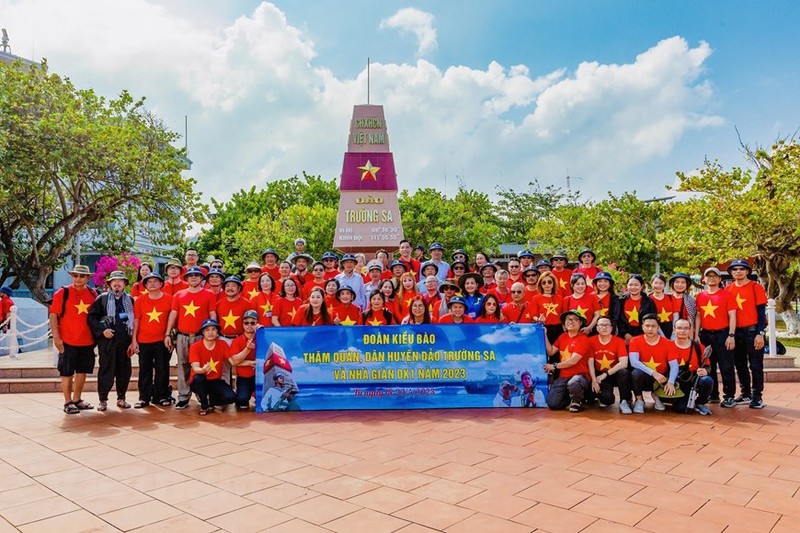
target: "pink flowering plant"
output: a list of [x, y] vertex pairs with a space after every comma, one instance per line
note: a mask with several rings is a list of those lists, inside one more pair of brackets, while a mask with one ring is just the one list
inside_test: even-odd
[[124, 272], [129, 281], [128, 287], [137, 280], [138, 271], [141, 264], [141, 260], [130, 253], [125, 252], [115, 256], [113, 255], [102, 256], [95, 264], [95, 273], [92, 280], [96, 286], [101, 287], [105, 284], [105, 280], [112, 271], [120, 270]]

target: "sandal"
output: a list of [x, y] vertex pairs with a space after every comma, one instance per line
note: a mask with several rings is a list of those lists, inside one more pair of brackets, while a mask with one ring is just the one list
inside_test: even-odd
[[132, 408], [130, 407], [132, 406], [123, 399], [118, 399], [116, 403], [117, 408], [126, 409]]
[[90, 410], [94, 408], [93, 405], [81, 399], [78, 400], [73, 402], [76, 407], [80, 410]]
[[63, 409], [64, 413], [69, 414], [76, 414], [80, 413], [80, 409], [73, 403], [75, 402], [67, 402], [66, 404], [65, 402]]
[[580, 412], [584, 409], [583, 408], [581, 404], [577, 402], [572, 402], [569, 406], [568, 410], [572, 413], [576, 413]]
[[201, 408], [199, 412], [199, 415], [202, 416], [206, 416], [210, 411], [209, 409], [205, 409]]
[[173, 401], [174, 400], [168, 399], [162, 399], [160, 402], [160, 406], [164, 407], [168, 407], [172, 405]]
[[139, 400], [141, 401], [136, 402], [133, 407], [136, 409], [139, 409], [147, 407], [151, 404], [149, 403], [151, 402]]
[[96, 409], [102, 412], [107, 410], [107, 401], [100, 401], [99, 404]]

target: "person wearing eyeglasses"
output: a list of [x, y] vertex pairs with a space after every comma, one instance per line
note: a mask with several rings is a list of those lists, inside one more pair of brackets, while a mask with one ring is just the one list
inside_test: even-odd
[[548, 340], [551, 344], [555, 342], [563, 332], [561, 318], [563, 299], [557, 292], [557, 287], [558, 279], [550, 272], [545, 272], [540, 275], [538, 285], [539, 294], [534, 297], [534, 316], [537, 317], [537, 321], [544, 324]]
[[322, 288], [324, 290], [327, 279], [326, 278], [326, 274], [325, 265], [320, 261], [315, 261], [311, 267], [311, 280], [304, 285], [302, 290], [303, 294], [303, 300], [307, 301], [311, 291], [315, 287]]
[[535, 307], [526, 299], [525, 286], [522, 282], [516, 282], [511, 287], [511, 291], [512, 300], [501, 309], [504, 318], [503, 322], [512, 323], [533, 323], [535, 314], [532, 308]]
[[455, 261], [450, 265], [450, 269], [452, 274], [452, 279], [458, 279], [460, 276], [469, 272], [469, 268], [468, 264], [464, 261]]
[[589, 338], [580, 331], [586, 324], [585, 319], [575, 310], [567, 310], [560, 317], [565, 331], [552, 345], [546, 337], [546, 352], [549, 357], [558, 357], [558, 360], [544, 365], [544, 371], [550, 374], [559, 371], [558, 377], [554, 379], [547, 396], [547, 406], [553, 410], [561, 410], [566, 408], [574, 414], [583, 410], [582, 402], [590, 389], [588, 362], [590, 354], [590, 345]]
[[[641, 327], [644, 334], [633, 337], [629, 344], [629, 355], [632, 368], [631, 378], [634, 397], [633, 413], [642, 415], [645, 411], [645, 404], [643, 394], [644, 390], [653, 391], [656, 381], [667, 395], [671, 396], [675, 394], [675, 384], [679, 371], [678, 361], [668, 359], [673, 342], [660, 335], [658, 320], [656, 313], [647, 313], [641, 319]], [[666, 407], [654, 391], [652, 395], [655, 410], [664, 411]]]
[[422, 296], [418, 295], [412, 299], [408, 314], [404, 317], [401, 323], [404, 324], [413, 324], [417, 325], [422, 324], [430, 324], [431, 320], [428, 306]]
[[538, 284], [540, 273], [534, 266], [528, 266], [522, 272], [522, 280], [525, 290], [525, 299], [532, 304], [535, 298], [539, 293]]
[[520, 259], [512, 257], [508, 260], [507, 265], [507, 269], [509, 273], [509, 285], [512, 285], [517, 282], [523, 281]]
[[498, 299], [495, 295], [490, 293], [485, 296], [482, 303], [481, 308], [474, 322], [477, 323], [501, 323], [505, 321], [500, 307], [500, 303]]
[[746, 259], [738, 259], [731, 262], [728, 271], [734, 281], [726, 288], [736, 305], [736, 328], [734, 342], [734, 361], [740, 385], [740, 396], [734, 399], [736, 404], [749, 404], [749, 408], [760, 409], [764, 407], [762, 396], [764, 384], [763, 362], [765, 338], [767, 297], [763, 286], [749, 279], [748, 275], [753, 271]]
[[631, 401], [631, 380], [628, 368], [628, 351], [623, 339], [613, 335], [613, 321], [608, 317], [604, 316], [599, 318], [596, 325], [597, 335], [590, 338], [590, 357], [588, 365], [593, 393], [597, 396], [599, 407], [606, 407], [615, 403], [614, 388], [618, 389], [620, 398], [619, 409], [622, 414], [632, 414]]
[[244, 313], [243, 322], [243, 333], [231, 342], [231, 363], [235, 365], [236, 373], [236, 391], [235, 404], [238, 410], [247, 410], [250, 406], [250, 400], [255, 391], [255, 333], [259, 325], [259, 315], [257, 311], [248, 310]]
[[258, 282], [259, 277], [262, 271], [260, 265], [255, 262], [250, 262], [245, 269], [245, 278], [242, 282], [242, 288], [241, 292], [242, 297], [248, 300], [254, 300], [259, 291]]
[[453, 297], [457, 295], [459, 288], [454, 279], [449, 279], [440, 285], [439, 290], [442, 297], [438, 300], [433, 300], [431, 303], [432, 307], [429, 307], [429, 311], [431, 315], [431, 319], [433, 323], [437, 323], [440, 317], [449, 313], [449, 304]]
[[571, 293], [571, 289], [570, 280], [572, 276], [572, 270], [566, 267], [568, 263], [567, 255], [563, 252], [557, 252], [551, 256], [550, 261], [552, 265], [552, 272], [558, 281], [557, 291], [560, 296], [565, 297]]

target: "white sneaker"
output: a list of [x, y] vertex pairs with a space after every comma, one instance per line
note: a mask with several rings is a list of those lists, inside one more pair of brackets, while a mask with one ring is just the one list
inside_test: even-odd
[[642, 400], [637, 400], [634, 402], [633, 413], [638, 414], [644, 414], [645, 410], [645, 402]]
[[654, 409], [658, 411], [665, 411], [665, 406], [661, 400], [658, 396], [654, 394], [653, 397], [654, 405]]
[[619, 405], [619, 409], [622, 414], [624, 414], [628, 415], [633, 413], [629, 404], [627, 400], [622, 400]]

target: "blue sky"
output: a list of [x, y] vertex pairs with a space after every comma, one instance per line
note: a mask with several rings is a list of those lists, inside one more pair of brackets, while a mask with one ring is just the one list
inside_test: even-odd
[[578, 177], [572, 185], [591, 199], [635, 189], [641, 197], [662, 196], [679, 171], [691, 172], [707, 158], [719, 158], [725, 166], [743, 165], [734, 126], [748, 143], [765, 145], [800, 128], [800, 41], [796, 38], [800, 9], [797, 2], [422, 1], [418, 2], [319, 1], [262, 3], [254, 1], [149, 0], [60, 2], [44, 0], [0, 0], [0, 26], [8, 28], [15, 54], [48, 58], [51, 68], [70, 77], [78, 84], [111, 96], [123, 89], [148, 97], [148, 104], [174, 129], [183, 132], [183, 115], [189, 115], [189, 146], [195, 174], [206, 197], [226, 198], [237, 189], [306, 171], [334, 179], [340, 173], [352, 105], [364, 102], [364, 72], [367, 55], [372, 58], [372, 103], [384, 103], [401, 188], [438, 187], [453, 195], [458, 177], [466, 186], [492, 193], [497, 186], [521, 188], [531, 179], [564, 187], [567, 173]]

